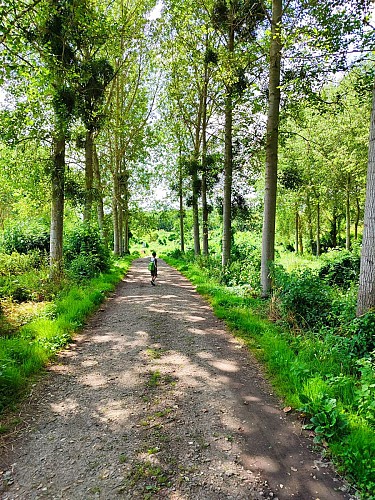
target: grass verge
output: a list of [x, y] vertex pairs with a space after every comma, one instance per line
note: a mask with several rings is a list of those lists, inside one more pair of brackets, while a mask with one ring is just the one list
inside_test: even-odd
[[84, 284], [75, 285], [61, 292], [56, 301], [47, 305], [45, 309], [39, 316], [20, 328], [16, 333], [6, 336], [0, 337], [0, 414], [11, 405], [16, 404], [29, 386], [30, 378], [42, 370], [59, 349], [65, 346], [84, 325], [86, 320], [98, 307], [109, 293], [113, 291], [131, 264], [133, 257], [129, 256], [115, 262], [108, 273], [104, 273]]
[[195, 285], [198, 292], [210, 302], [217, 317], [222, 318], [235, 336], [242, 339], [247, 346], [265, 366], [270, 380], [278, 394], [286, 404], [296, 409], [303, 409], [315, 434], [315, 442], [332, 458], [338, 469], [360, 491], [362, 499], [375, 500], [375, 434], [373, 425], [358, 412], [358, 398], [361, 383], [358, 377], [343, 360], [333, 338], [331, 345], [324, 339], [306, 334], [297, 334], [268, 320], [264, 313], [265, 309], [264, 301], [250, 297], [241, 297], [229, 288], [216, 283], [199, 265], [162, 256], [166, 261], [181, 272]]

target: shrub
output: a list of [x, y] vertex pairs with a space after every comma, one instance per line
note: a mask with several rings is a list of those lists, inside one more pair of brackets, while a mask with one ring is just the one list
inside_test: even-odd
[[359, 255], [345, 251], [337, 253], [334, 259], [322, 266], [319, 272], [319, 277], [325, 280], [328, 284], [342, 287], [349, 288], [353, 282], [358, 282], [359, 277], [360, 261]]
[[287, 274], [282, 266], [274, 266], [272, 272], [276, 287], [276, 294], [280, 302], [280, 307], [283, 318], [301, 328], [307, 328], [312, 330], [316, 330], [327, 322], [328, 317], [332, 302], [331, 289], [326, 285], [324, 285], [318, 275], [313, 270], [297, 270]]
[[359, 369], [361, 373], [361, 387], [358, 389], [356, 401], [357, 402], [358, 414], [362, 416], [374, 429], [375, 427], [375, 357], [372, 359], [362, 359], [358, 361]]
[[44, 224], [38, 221], [23, 221], [17, 225], [5, 230], [3, 236], [3, 246], [5, 253], [11, 254], [13, 252], [17, 252], [21, 254], [25, 254], [33, 250], [45, 252], [49, 252], [49, 238], [50, 240], [49, 228]]
[[321, 443], [327, 439], [337, 439], [342, 437], [346, 434], [348, 423], [343, 414], [337, 407], [337, 400], [334, 398], [330, 398], [327, 394], [323, 394], [318, 398], [314, 400], [304, 395], [300, 395], [300, 399], [303, 404], [302, 411], [310, 417], [310, 421], [305, 427], [305, 428], [314, 430], [315, 434], [314, 442]]
[[79, 280], [89, 278], [94, 276], [100, 272], [103, 272], [109, 269], [110, 261], [110, 255], [106, 246], [100, 237], [99, 232], [87, 224], [83, 224], [80, 226], [76, 227], [70, 232], [66, 236], [64, 244], [64, 256], [67, 269], [70, 276]]
[[375, 313], [370, 312], [360, 317], [354, 318], [348, 328], [348, 334], [350, 346], [350, 353], [353, 358], [358, 359], [363, 357], [375, 350]]

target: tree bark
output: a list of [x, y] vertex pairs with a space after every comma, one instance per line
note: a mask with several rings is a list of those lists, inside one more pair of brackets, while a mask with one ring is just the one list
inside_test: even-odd
[[358, 193], [356, 196], [356, 213], [355, 224], [355, 228], [354, 237], [356, 241], [358, 238], [358, 229], [360, 218], [360, 203]]
[[320, 233], [320, 204], [318, 201], [317, 206], [317, 223], [316, 242], [316, 256], [320, 256], [321, 252]]
[[122, 193], [123, 191], [123, 225], [124, 237], [123, 254], [130, 254], [129, 235], [130, 224], [129, 203], [129, 199], [130, 195], [129, 190], [129, 173], [126, 169], [123, 174]]
[[298, 235], [299, 251], [300, 255], [303, 255], [304, 251], [303, 243], [303, 239], [302, 222], [302, 218], [299, 214], [298, 217]]
[[85, 153], [85, 202], [83, 218], [84, 222], [89, 222], [91, 218], [91, 214], [93, 199], [93, 147], [94, 143], [93, 138], [93, 130], [86, 130]]
[[350, 250], [351, 243], [350, 240], [350, 227], [351, 223], [350, 216], [350, 193], [351, 177], [349, 173], [348, 176], [347, 182], [346, 197], [346, 250]]
[[309, 191], [308, 189], [306, 202], [307, 206], [307, 221], [308, 227], [309, 243], [309, 247], [311, 254], [313, 254], [314, 246], [313, 228], [312, 219], [312, 215], [311, 200]]
[[[202, 235], [203, 253], [206, 257], [209, 252], [208, 218], [207, 186], [207, 102], [208, 80], [208, 61], [205, 59], [204, 70], [203, 95], [202, 104], [202, 227], [203, 233]], [[208, 46], [208, 39], [206, 34], [206, 53]]]
[[104, 212], [103, 193], [103, 189], [101, 180], [101, 176], [98, 155], [96, 147], [94, 142], [93, 147], [93, 170], [96, 187], [97, 195], [97, 210], [98, 224], [100, 232], [101, 237], [108, 246], [108, 237], [107, 233], [105, 229], [104, 220]]
[[297, 207], [295, 207], [295, 253], [298, 254], [299, 240], [299, 215]]
[[112, 210], [113, 232], [113, 250], [115, 255], [120, 255], [120, 240], [119, 223], [118, 196], [119, 192], [117, 170], [113, 176], [113, 183], [112, 206]]
[[181, 252], [185, 253], [184, 252], [185, 250], [184, 237], [184, 218], [183, 195], [183, 174], [182, 169], [181, 152], [180, 150], [179, 167], [179, 209], [180, 231], [180, 246]]
[[[228, 85], [226, 90], [225, 103], [225, 142], [224, 165], [224, 182], [223, 205], [223, 225], [222, 248], [222, 267], [227, 266], [229, 262], [231, 253], [231, 240], [232, 234], [231, 227], [232, 209], [231, 205], [232, 199], [232, 187], [233, 165], [233, 143], [232, 139], [233, 127], [233, 97], [232, 99], [233, 90], [232, 85]], [[228, 43], [227, 49], [230, 55], [234, 52], [235, 30], [233, 18], [229, 24]]]
[[269, 271], [269, 264], [274, 261], [275, 228], [276, 210], [277, 178], [278, 156], [278, 136], [280, 105], [280, 69], [282, 44], [281, 39], [282, 0], [272, 0], [272, 7], [271, 37], [270, 46], [269, 90], [269, 103], [267, 119], [266, 154], [265, 188], [264, 203], [264, 209], [262, 239], [261, 276], [262, 296], [266, 297], [270, 294], [271, 288], [271, 279]]
[[232, 144], [233, 116], [232, 103], [232, 90], [227, 88], [227, 94], [225, 102], [225, 151], [224, 184], [223, 209], [223, 227], [222, 250], [222, 266], [225, 267], [229, 263], [231, 251], [231, 212], [232, 190], [232, 172], [233, 168], [232, 155], [233, 157]]
[[373, 90], [373, 94], [372, 111], [370, 129], [367, 180], [364, 219], [364, 226], [361, 257], [359, 286], [357, 304], [357, 316], [362, 315], [368, 311], [375, 308], [375, 84]]
[[59, 280], [63, 273], [63, 231], [64, 209], [65, 170], [65, 133], [58, 125], [54, 141], [53, 162], [51, 176], [51, 196], [52, 200], [51, 205], [50, 247], [50, 279], [55, 282]]

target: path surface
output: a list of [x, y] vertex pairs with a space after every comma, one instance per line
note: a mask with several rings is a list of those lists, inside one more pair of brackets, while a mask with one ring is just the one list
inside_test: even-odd
[[336, 500], [350, 497], [340, 490], [343, 485], [326, 465], [310, 452], [298, 424], [285, 414], [261, 375], [257, 364], [238, 341], [234, 340], [185, 278], [160, 260], [158, 286], [151, 287], [145, 259], [136, 260], [114, 296], [107, 301], [70, 348], [61, 354], [57, 364], [51, 366], [22, 409], [22, 418], [26, 423], [19, 435], [0, 449], [0, 485], [4, 484], [1, 499], [118, 499], [166, 498], [174, 500], [259, 499], [263, 498]]

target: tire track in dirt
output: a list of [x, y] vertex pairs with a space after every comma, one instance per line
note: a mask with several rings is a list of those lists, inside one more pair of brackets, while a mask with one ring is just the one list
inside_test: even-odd
[[309, 450], [310, 442], [303, 434], [298, 421], [286, 415], [264, 379], [257, 363], [240, 343], [225, 331], [223, 323], [214, 317], [210, 308], [186, 279], [159, 259], [159, 276], [156, 287], [151, 287], [146, 259], [137, 259], [133, 264], [125, 279], [70, 347], [59, 355], [57, 363], [51, 366], [22, 408], [21, 417], [24, 423], [16, 438], [8, 438], [1, 447], [0, 481], [3, 500], [20, 499], [117, 499], [169, 498], [173, 500], [290, 498], [330, 500], [349, 498], [345, 486], [326, 463]]

